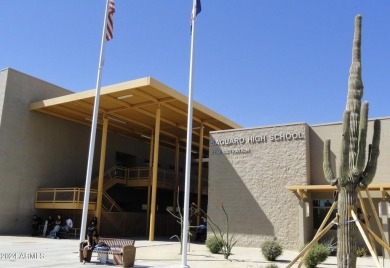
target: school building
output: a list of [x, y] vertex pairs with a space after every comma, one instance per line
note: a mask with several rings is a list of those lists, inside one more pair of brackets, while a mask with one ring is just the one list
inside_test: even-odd
[[[333, 203], [334, 188], [328, 185], [322, 171], [323, 140], [330, 138], [335, 171], [337, 167], [341, 135], [341, 123], [314, 125], [303, 123], [245, 128], [198, 103], [194, 102], [190, 201], [205, 210], [215, 222], [224, 223], [221, 201], [229, 216], [230, 230], [242, 246], [260, 246], [262, 241], [277, 238], [286, 249], [300, 249], [304, 242], [310, 241]], [[101, 235], [120, 236], [147, 236], [152, 240], [157, 236], [171, 236], [180, 232], [180, 226], [167, 210], [176, 211], [182, 208], [183, 198], [188, 98], [153, 78], [147, 77], [101, 88], [99, 115], [89, 206], [89, 218], [98, 215]], [[30, 234], [32, 214], [42, 216], [61, 214], [74, 220], [76, 227], [80, 226], [95, 90], [73, 92], [9, 68], [0, 72], [0, 207], [3, 219], [0, 223], [0, 235]], [[369, 214], [372, 208], [381, 209], [380, 222], [388, 240], [389, 232], [387, 210], [390, 170], [390, 118], [381, 118], [382, 128], [380, 153], [376, 175], [368, 191], [361, 194]], [[368, 141], [372, 135], [372, 121], [369, 121]], [[191, 225], [197, 225], [199, 218], [195, 215], [191, 220]]]

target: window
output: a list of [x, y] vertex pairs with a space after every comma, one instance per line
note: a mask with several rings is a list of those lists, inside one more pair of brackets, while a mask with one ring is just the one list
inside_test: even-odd
[[[313, 200], [313, 227], [314, 229], [318, 229], [321, 225], [334, 201], [332, 200]], [[327, 222], [326, 225], [336, 217], [336, 213], [337, 211], [338, 210], [334, 209], [331, 216], [330, 217]], [[335, 230], [336, 226], [336, 225], [331, 228]]]

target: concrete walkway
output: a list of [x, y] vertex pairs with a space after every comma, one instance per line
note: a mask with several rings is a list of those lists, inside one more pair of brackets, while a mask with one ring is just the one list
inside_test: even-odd
[[[115, 267], [111, 263], [101, 264], [97, 258], [96, 254], [93, 255], [91, 262], [84, 265], [79, 261], [79, 252], [78, 248], [79, 242], [77, 239], [65, 239], [63, 240], [35, 237], [0, 236], [0, 267], [73, 267]], [[231, 255], [228, 260], [224, 260], [223, 256], [219, 254], [211, 254], [208, 250], [205, 245], [197, 244], [190, 244], [187, 256], [187, 265], [196, 268], [247, 268], [264, 268], [270, 263], [263, 258], [260, 248], [254, 248], [234, 247]], [[182, 267], [182, 257], [179, 253], [180, 245], [177, 241], [151, 241], [136, 238], [136, 258], [135, 267]], [[286, 251], [274, 263], [280, 268], [286, 267], [290, 262], [298, 253], [296, 252]], [[365, 258], [358, 258], [358, 263], [357, 267], [364, 268], [377, 267], [373, 259], [369, 257]], [[325, 262], [317, 267], [324, 268], [336, 267], [336, 257], [329, 257]], [[381, 267], [390, 268], [390, 260], [380, 258]], [[297, 267], [296, 263], [293, 267]]]

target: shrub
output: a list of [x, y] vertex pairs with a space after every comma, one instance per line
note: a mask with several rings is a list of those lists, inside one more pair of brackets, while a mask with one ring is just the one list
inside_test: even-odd
[[275, 264], [268, 264], [268, 265], [264, 267], [266, 268], [277, 268], [279, 267]]
[[329, 255], [331, 253], [330, 252], [329, 248], [325, 245], [318, 243], [314, 245], [307, 256], [305, 260], [305, 266], [308, 268], [313, 268], [317, 267], [317, 265], [325, 261]]
[[366, 248], [362, 247], [358, 247], [357, 250], [357, 256], [360, 257], [365, 257], [367, 256], [367, 252]]
[[207, 237], [206, 244], [205, 242], [207, 248], [209, 249], [211, 253], [216, 254], [220, 252], [222, 250], [223, 244], [217, 237], [213, 236], [208, 238]]
[[[197, 207], [197, 205], [193, 203], [192, 205], [196, 208], [206, 216], [208, 222], [208, 226], [211, 230], [214, 236], [221, 244], [221, 249], [220, 247], [217, 253], [221, 250], [224, 257], [226, 260], [231, 255], [231, 251], [237, 242], [236, 238], [235, 240], [235, 235], [230, 233], [229, 230], [229, 220], [227, 212], [225, 208], [224, 209], [224, 204], [222, 200], [221, 202], [221, 207], [225, 216], [226, 221], [225, 222], [225, 231], [221, 231], [223, 230], [212, 220], [210, 216], [205, 213], [201, 208]], [[209, 246], [210, 251], [213, 253], [210, 248]]]
[[333, 237], [329, 238], [326, 238], [320, 241], [319, 243], [324, 245], [329, 248], [330, 254], [328, 255], [333, 256], [331, 255], [335, 256], [337, 251], [337, 242], [338, 241], [334, 242], [335, 238]]
[[283, 252], [282, 247], [278, 242], [274, 241], [267, 241], [262, 244], [261, 249], [263, 256], [269, 261], [275, 261], [277, 257], [279, 257], [282, 253]]

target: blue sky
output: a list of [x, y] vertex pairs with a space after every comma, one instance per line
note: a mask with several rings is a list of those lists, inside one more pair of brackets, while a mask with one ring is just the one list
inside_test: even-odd
[[[298, 122], [316, 124], [340, 121], [345, 106], [352, 47], [354, 18], [356, 14], [363, 14], [362, 47], [363, 81], [365, 88], [363, 99], [370, 102], [369, 118], [390, 116], [389, 102], [390, 96], [390, 0], [364, 0], [317, 1], [309, 0], [246, 0], [234, 1], [202, 0], [202, 11], [198, 17], [196, 27], [194, 78], [194, 100], [206, 106], [245, 127], [251, 127]], [[95, 88], [105, 4], [105, 0], [84, 0], [80, 1], [62, 0], [0, 0], [1, 8], [0, 68], [12, 68], [76, 92]], [[189, 21], [193, 0], [116, 0], [116, 12], [114, 16], [114, 39], [107, 43], [105, 51], [106, 57], [102, 86], [122, 82], [147, 76], [151, 76], [188, 96], [188, 86], [190, 47]]]

